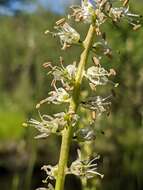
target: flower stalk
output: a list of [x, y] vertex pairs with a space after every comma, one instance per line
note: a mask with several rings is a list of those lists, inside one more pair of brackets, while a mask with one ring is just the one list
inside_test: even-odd
[[[88, 31], [87, 35], [83, 43], [84, 47], [84, 49], [81, 55], [80, 60], [77, 71], [75, 83], [75, 86], [74, 86], [72, 98], [70, 104], [70, 111], [74, 113], [75, 113], [79, 105], [79, 100], [80, 88], [82, 81], [85, 65], [86, 65], [89, 53], [89, 52], [91, 48], [95, 33], [95, 26], [91, 24]], [[58, 177], [57, 175], [55, 190], [63, 190], [64, 186], [65, 176], [65, 172], [69, 155], [69, 151], [71, 143], [72, 135], [73, 137], [73, 131], [71, 126], [68, 126], [68, 127], [64, 129], [62, 137], [62, 142], [60, 155], [58, 171]]]

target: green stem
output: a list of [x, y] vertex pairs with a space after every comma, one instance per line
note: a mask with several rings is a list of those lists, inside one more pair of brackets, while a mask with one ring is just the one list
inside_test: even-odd
[[[80, 87], [82, 82], [85, 65], [87, 62], [88, 57], [90, 49], [91, 48], [95, 32], [95, 26], [92, 25], [91, 24], [87, 34], [87, 35], [83, 43], [84, 49], [81, 55], [80, 60], [77, 71], [76, 79], [74, 88], [71, 102], [70, 103], [70, 111], [74, 112], [75, 113], [79, 105], [80, 89]], [[63, 130], [62, 140], [60, 156], [58, 170], [58, 174], [57, 176], [55, 190], [63, 190], [64, 188], [65, 176], [65, 172], [69, 155], [69, 151], [71, 143], [73, 133], [72, 128], [73, 127], [69, 126]]]

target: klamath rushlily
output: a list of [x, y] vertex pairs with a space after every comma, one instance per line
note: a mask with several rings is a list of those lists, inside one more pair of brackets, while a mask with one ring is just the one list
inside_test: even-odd
[[95, 132], [93, 128], [94, 127], [88, 126], [90, 127], [84, 127], [77, 130], [74, 134], [73, 140], [74, 139], [80, 142], [91, 141], [95, 140], [96, 138]]
[[87, 1], [83, 0], [85, 1], [82, 0], [81, 3], [81, 11], [83, 19], [84, 22], [87, 23], [92, 23], [95, 18], [95, 6], [94, 8], [93, 3], [90, 2], [92, 1]]
[[93, 44], [92, 49], [92, 50], [96, 55], [100, 60], [104, 54], [105, 55], [110, 58], [112, 58], [112, 51], [107, 42], [104, 38], [106, 38], [106, 36], [103, 36], [103, 37]]
[[[132, 25], [134, 29], [136, 29], [141, 26], [139, 23], [138, 17], [139, 19], [141, 16], [137, 14], [134, 14], [129, 11], [129, 6], [127, 7], [115, 7], [114, 9], [114, 7], [110, 9], [109, 15], [113, 20], [113, 21], [117, 22], [121, 20], [122, 19], [124, 19], [128, 21], [128, 23]], [[137, 17], [137, 21], [136, 19]]]
[[54, 36], [59, 36], [62, 47], [62, 49], [67, 49], [65, 48], [70, 47], [71, 44], [78, 44], [80, 41], [80, 34], [66, 22], [64, 18], [56, 22], [56, 26], [54, 28], [59, 32], [50, 32], [49, 30], [45, 31], [45, 34], [50, 33]]
[[95, 111], [97, 116], [99, 116], [104, 112], [108, 112], [110, 111], [111, 103], [110, 99], [114, 96], [112, 95], [110, 95], [106, 97], [105, 98], [100, 96], [89, 97], [87, 100], [83, 101], [81, 101], [81, 105], [85, 108], [86, 108], [92, 111]]
[[116, 73], [112, 71], [114, 70], [112, 68], [109, 72], [99, 65], [100, 66], [92, 66], [88, 68], [84, 75], [85, 75], [85, 77], [89, 80], [90, 84], [90, 85], [92, 88], [96, 88], [96, 86], [101, 85], [107, 85], [105, 84], [109, 83], [113, 84], [116, 88], [117, 84], [108, 79], [108, 77]]
[[120, 0], [123, 2], [121, 7], [115, 7], [113, 6], [115, 1], [113, 0], [89, 0], [89, 1], [92, 5], [97, 11], [96, 13], [97, 17], [97, 20], [103, 20], [102, 17], [108, 18], [108, 16], [112, 18], [113, 20], [113, 21], [117, 22], [121, 20], [123, 18], [127, 20], [129, 24], [133, 25], [133, 26], [135, 29], [139, 27], [140, 26], [139, 22], [140, 21], [135, 19], [140, 17], [140, 15], [131, 13], [129, 10], [129, 5], [128, 7], [129, 0]]
[[47, 176], [45, 180], [43, 180], [43, 183], [47, 183], [47, 182], [48, 179], [52, 180], [56, 179], [58, 170], [58, 165], [53, 166], [49, 165], [45, 165], [40, 169], [43, 170], [46, 172]]
[[[38, 121], [34, 119], [30, 119], [27, 124], [24, 124], [24, 126], [32, 126], [36, 128], [40, 133], [40, 135], [38, 135], [34, 138], [38, 139], [41, 138], [45, 138], [47, 137], [51, 134], [57, 134], [57, 135], [61, 134], [62, 131], [67, 124], [67, 122], [66, 117], [67, 119], [66, 113], [62, 112], [60, 113], [54, 114], [53, 116], [47, 115], [42, 115], [39, 113], [41, 121]], [[74, 121], [75, 117], [75, 115], [73, 118]], [[75, 120], [74, 122], [76, 122]]]
[[93, 159], [91, 160], [82, 160], [81, 155], [81, 153], [79, 149], [78, 151], [78, 157], [76, 161], [75, 159], [74, 163], [73, 161], [69, 169], [69, 173], [72, 174], [73, 174], [82, 178], [87, 178], [87, 179], [95, 177], [97, 175], [99, 175], [102, 179], [104, 175], [103, 175], [98, 172], [97, 171], [97, 163], [94, 162], [100, 158], [101, 157], [97, 156]]
[[92, 23], [95, 19], [95, 9], [91, 2], [89, 1], [85, 1], [81, 0], [81, 6], [71, 6], [72, 11], [73, 11], [72, 15], [69, 15], [69, 18], [72, 17], [76, 20], [74, 21], [80, 22], [78, 21], [83, 21], [85, 23]]
[[123, 7], [115, 7], [113, 6], [115, 1], [113, 0], [81, 0], [81, 6], [72, 6], [71, 8], [73, 11], [73, 15], [72, 13], [71, 17], [74, 17], [76, 21], [82, 21], [86, 23], [90, 23], [95, 22], [97, 27], [98, 27], [102, 24], [108, 19], [112, 19], [115, 22], [121, 22], [119, 21], [123, 18], [127, 20], [132, 26], [133, 24], [134, 29], [136, 29], [139, 27], [140, 27], [139, 21], [133, 18], [138, 18], [141, 16], [139, 15], [130, 13], [129, 10], [129, 6], [127, 7], [129, 1], [127, 0], [123, 1], [122, 6]]
[[71, 90], [73, 87], [75, 80], [76, 73], [77, 69], [76, 66], [76, 62], [73, 62], [73, 64], [70, 64], [65, 67], [64, 68], [63, 61], [62, 57], [60, 57], [60, 65], [62, 66], [52, 66], [51, 63], [45, 63], [43, 66], [46, 68], [50, 67], [48, 68], [52, 69], [48, 72], [48, 74], [52, 74], [53, 76], [54, 77], [52, 83], [50, 84], [56, 88], [56, 83], [57, 81], [61, 81], [61, 82], [63, 86], [67, 90]]
[[55, 104], [68, 103], [70, 100], [70, 96], [67, 91], [63, 88], [56, 88], [55, 91], [53, 91], [49, 92], [49, 97], [48, 97], [45, 99], [40, 101], [36, 106], [37, 110], [42, 104], [46, 103], [50, 104], [51, 103]]
[[32, 126], [36, 128], [36, 129], [41, 133], [34, 138], [38, 139], [41, 138], [45, 138], [52, 134], [61, 135], [64, 128], [68, 126], [69, 124], [73, 127], [75, 126], [79, 118], [79, 116], [77, 114], [73, 113], [68, 113], [62, 112], [51, 115], [53, 116], [47, 115], [41, 115], [39, 111], [39, 114], [41, 121], [38, 121], [34, 119], [30, 119], [28, 122], [23, 124], [23, 126]]
[[104, 22], [106, 17], [102, 11], [100, 9], [100, 2], [99, 0], [95, 1], [93, 0], [81, 0], [81, 6], [72, 6], [71, 8], [73, 12], [73, 14], [69, 16], [76, 18], [74, 19], [77, 21], [83, 21], [85, 23], [89, 23], [96, 22], [96, 23], [98, 26]]

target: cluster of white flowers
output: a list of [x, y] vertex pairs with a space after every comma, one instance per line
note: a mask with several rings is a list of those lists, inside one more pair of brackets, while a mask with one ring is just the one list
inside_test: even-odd
[[[135, 30], [139, 28], [141, 25], [140, 26], [138, 18], [142, 17], [139, 15], [130, 13], [129, 9], [129, 5], [128, 7], [119, 7], [111, 8], [109, 15], [113, 20], [113, 21], [118, 22], [122, 19], [128, 20], [126, 21], [133, 26], [133, 30], [134, 28]], [[136, 18], [138, 19], [135, 19]]]
[[[121, 0], [115, 1], [123, 5], [117, 7], [114, 0], [82, 0], [80, 5], [71, 7], [72, 13], [68, 18], [74, 18], [75, 21], [86, 23], [93, 25], [93, 32], [96, 36], [96, 42], [93, 38], [93, 42], [87, 51], [85, 47], [86, 41], [82, 42], [80, 34], [68, 24], [65, 18], [58, 20], [54, 28], [57, 32], [50, 32], [48, 29], [45, 33], [49, 33], [60, 38], [60, 42], [63, 50], [69, 47], [73, 44], [80, 45], [89, 53], [93, 52], [93, 65], [85, 69], [86, 68], [81, 69], [81, 64], [78, 68], [74, 62], [64, 67], [64, 61], [62, 57], [60, 57], [60, 66], [53, 66], [51, 62], [43, 63], [43, 67], [51, 70], [47, 72], [53, 76], [51, 85], [54, 89], [48, 93], [48, 97], [39, 102], [36, 107], [38, 109], [40, 117], [40, 121], [31, 118], [25, 126], [29, 125], [36, 128], [41, 133], [34, 138], [47, 138], [50, 134], [63, 135], [64, 130], [65, 132], [68, 127], [73, 127], [73, 139], [79, 142], [92, 141], [96, 139], [95, 129], [93, 125], [96, 121], [97, 117], [100, 117], [104, 113], [110, 113], [111, 101], [114, 93], [108, 96], [96, 95], [91, 95], [84, 100], [80, 96], [76, 107], [83, 107], [86, 113], [95, 113], [96, 118], [91, 118], [88, 125], [80, 127], [77, 125], [79, 120], [79, 115], [75, 113], [77, 109], [71, 109], [71, 104], [76, 103], [76, 100], [72, 100], [78, 96], [74, 96], [77, 88], [78, 78], [78, 74], [81, 70], [82, 79], [84, 78], [86, 83], [89, 83], [90, 87], [91, 87], [90, 92], [95, 93], [97, 89], [96, 86], [104, 86], [110, 84], [114, 85], [111, 87], [117, 87], [119, 83], [115, 83], [111, 80], [109, 78], [116, 75], [115, 69], [105, 69], [100, 63], [102, 56], [106, 55], [108, 58], [112, 58], [112, 52], [106, 40], [106, 35], [101, 30], [100, 25], [104, 23], [108, 19], [113, 21], [113, 23], [119, 23], [122, 19], [127, 20], [136, 30], [140, 25], [138, 19], [139, 15], [130, 13], [128, 4], [129, 0]], [[97, 175], [101, 177], [104, 176], [97, 171], [97, 162], [98, 156], [91, 160], [88, 159], [84, 160], [81, 157], [81, 153], [78, 149], [78, 158], [65, 170], [65, 174], [73, 174], [82, 178], [90, 179]], [[66, 111], [50, 115], [46, 114], [41, 116], [39, 109], [43, 103], [58, 105], [65, 104], [65, 109]], [[55, 166], [48, 165], [41, 168], [47, 173], [47, 178], [43, 182], [47, 183], [48, 179], [52, 180], [57, 178], [58, 170], [58, 164]], [[49, 184], [48, 188], [40, 188], [36, 190], [54, 190], [53, 186]], [[88, 54], [85, 59], [88, 60]]]
[[71, 6], [71, 8], [73, 12], [70, 16], [69, 14], [69, 18], [73, 17], [77, 22], [82, 21], [85, 23], [91, 23], [96, 20], [97, 22], [97, 18], [96, 11], [97, 10], [96, 3], [91, 1], [84, 1], [82, 0], [81, 2], [81, 6]]
[[[92, 23], [96, 21], [96, 25], [99, 26], [104, 23], [107, 19], [111, 19], [115, 22], [119, 22], [123, 19], [127, 20], [129, 24], [133, 25], [134, 29], [136, 29], [141, 26], [140, 25], [138, 19], [140, 16], [141, 15], [133, 14], [129, 11], [129, 7], [128, 5], [129, 1], [127, 0], [122, 1], [120, 0], [116, 1], [112, 0], [81, 0], [81, 6], [72, 6], [71, 9], [73, 10], [73, 14], [69, 17], [74, 17], [76, 21], [83, 21], [86, 23]], [[116, 2], [120, 2], [122, 3], [121, 6], [118, 7], [114, 6], [115, 1]]]
[[[72, 174], [77, 176], [81, 178], [84, 178], [89, 179], [95, 177], [97, 175], [101, 177], [102, 179], [104, 176], [104, 175], [97, 172], [97, 160], [99, 160], [100, 156], [96, 156], [95, 158], [91, 159], [83, 160], [81, 154], [81, 152], [78, 148], [78, 158], [74, 161], [72, 163], [70, 167], [68, 168], [66, 168], [65, 173], [68, 174]], [[47, 176], [47, 178], [42, 182], [47, 183], [47, 182], [48, 179], [53, 180], [57, 178], [58, 168], [58, 166], [57, 165], [53, 166], [49, 165], [45, 165], [40, 169], [42, 169], [46, 172]]]

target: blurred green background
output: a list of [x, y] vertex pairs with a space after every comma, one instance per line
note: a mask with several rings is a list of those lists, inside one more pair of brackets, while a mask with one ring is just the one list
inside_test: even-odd
[[[33, 138], [36, 131], [30, 128], [26, 128], [22, 127], [22, 123], [26, 121], [31, 117], [39, 118], [35, 106], [38, 101], [46, 97], [50, 89], [50, 84], [51, 78], [47, 76], [47, 71], [42, 68], [42, 64], [47, 61], [52, 60], [54, 64], [59, 64], [59, 56], [62, 55], [65, 60], [65, 64], [70, 64], [75, 60], [79, 61], [80, 48], [74, 47], [65, 52], [60, 50], [60, 45], [57, 39], [53, 39], [49, 36], [44, 35], [44, 30], [52, 28], [56, 20], [60, 19], [65, 10], [67, 13], [67, 5], [74, 1], [41, 1], [22, 1], [1, 0], [0, 3], [0, 189], [7, 190], [33, 190], [42, 185], [42, 179], [44, 179], [44, 172], [40, 171], [40, 167], [44, 164], [55, 164], [57, 163], [61, 139], [52, 136], [45, 140], [41, 140], [35, 141]], [[143, 30], [142, 28], [137, 31], [133, 31], [130, 26], [124, 23], [118, 28], [114, 27], [110, 22], [103, 27], [107, 34], [107, 39], [113, 50], [113, 59], [105, 58], [103, 62], [106, 68], [113, 67], [118, 72], [114, 80], [120, 84], [116, 92], [116, 97], [113, 103], [110, 117], [103, 117], [98, 124], [102, 130], [104, 130], [105, 135], [98, 135], [93, 148], [103, 157], [102, 169], [105, 176], [103, 180], [96, 180], [98, 190], [118, 190], [122, 189], [131, 190], [143, 190], [143, 91]], [[78, 179], [73, 176], [68, 176], [66, 180], [66, 190], [80, 190], [80, 183]], [[141, 0], [131, 1], [131, 10], [142, 15], [143, 3]], [[81, 32], [83, 38], [89, 26], [76, 25], [77, 30]], [[53, 107], [44, 106], [41, 111], [47, 113], [57, 112]], [[73, 143], [71, 150], [72, 155], [71, 159], [75, 159], [77, 143]], [[90, 189], [94, 190], [94, 186]]]

